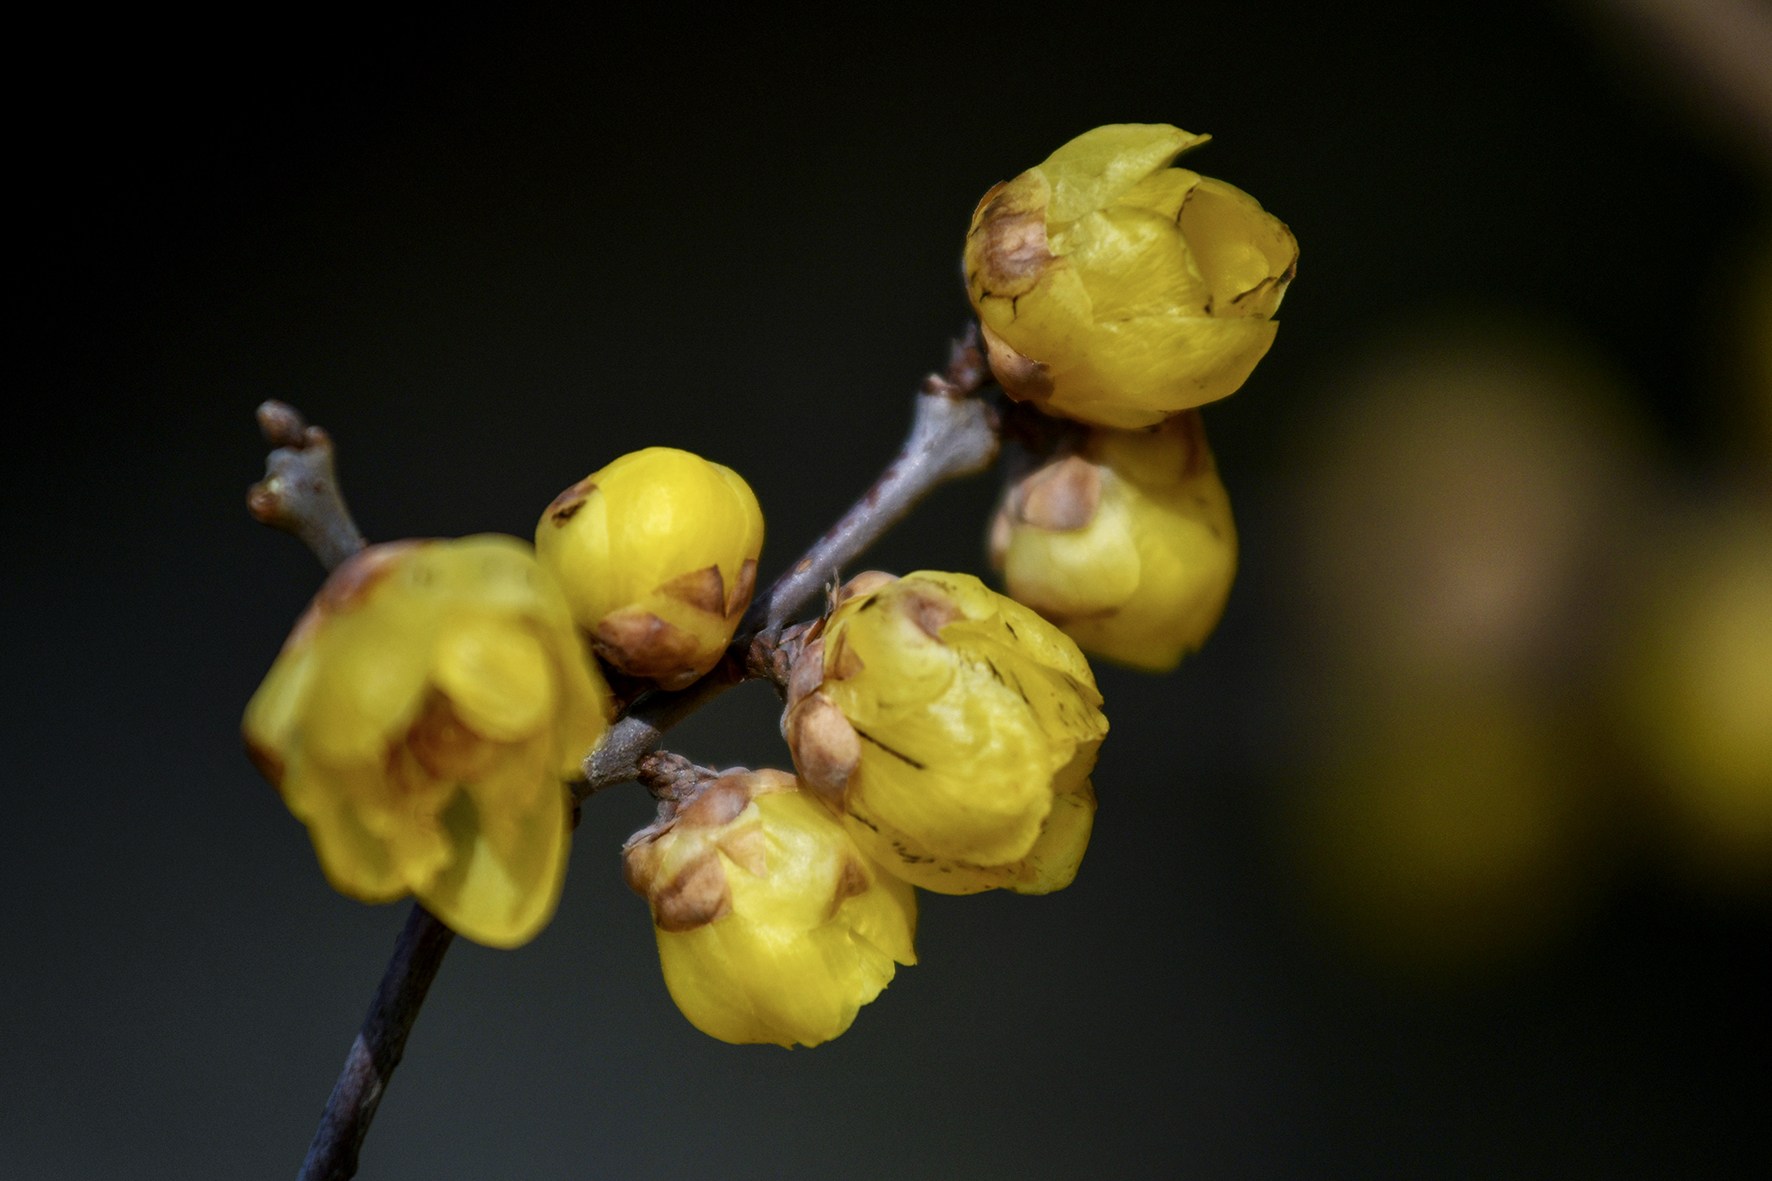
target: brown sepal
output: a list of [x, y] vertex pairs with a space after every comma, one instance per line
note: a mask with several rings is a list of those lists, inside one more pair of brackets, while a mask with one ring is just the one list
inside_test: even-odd
[[790, 711], [824, 682], [824, 643], [816, 640], [806, 644], [792, 665], [788, 680], [786, 706]]
[[673, 879], [653, 897], [655, 923], [660, 929], [670, 932], [687, 932], [715, 921], [731, 911], [731, 895], [724, 868], [715, 849], [710, 848], [681, 869]]
[[964, 612], [948, 598], [913, 588], [901, 598], [899, 609], [913, 621], [920, 629], [937, 642], [941, 642], [940, 629], [947, 624], [962, 617]]
[[872, 883], [867, 871], [859, 862], [852, 858], [845, 858], [838, 877], [827, 917], [834, 916], [843, 903], [849, 898], [865, 893], [870, 887]]
[[678, 825], [690, 827], [714, 828], [727, 824], [737, 817], [752, 800], [750, 776], [742, 771], [721, 776], [701, 787], [692, 800], [677, 810]]
[[1052, 531], [1073, 531], [1086, 528], [1094, 518], [1099, 507], [1102, 491], [1101, 468], [1079, 456], [1073, 455], [1039, 469], [1023, 481], [1012, 498], [1020, 520], [1037, 528]]
[[1014, 348], [988, 327], [981, 326], [991, 370], [1006, 394], [1017, 400], [1044, 403], [1053, 393], [1055, 386], [1048, 364], [1028, 357]]
[[860, 758], [860, 738], [837, 705], [820, 691], [807, 696], [788, 716], [788, 740], [801, 781], [833, 807], [842, 810], [849, 784]]
[[669, 579], [658, 587], [658, 593], [677, 600], [721, 619], [725, 617], [726, 591], [723, 578], [716, 564]]
[[625, 673], [650, 679], [665, 689], [683, 688], [694, 681], [707, 670], [694, 667], [689, 661], [698, 653], [699, 644], [694, 636], [651, 613], [633, 606], [606, 616], [591, 634], [592, 646], [600, 657]]
[[726, 618], [730, 619], [743, 613], [748, 607], [754, 594], [757, 575], [757, 562], [753, 559], [746, 559], [741, 565], [737, 576], [727, 595], [724, 611]]
[[550, 504], [542, 516], [557, 528], [562, 528], [583, 506], [597, 487], [591, 477], [587, 477], [560, 493]]

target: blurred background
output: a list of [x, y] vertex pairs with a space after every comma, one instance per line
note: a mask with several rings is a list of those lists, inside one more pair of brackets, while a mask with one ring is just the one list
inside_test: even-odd
[[[1102, 812], [1077, 884], [1053, 897], [924, 897], [920, 955], [842, 1039], [814, 1051], [720, 1045], [691, 1029], [664, 993], [644, 905], [622, 887], [616, 848], [652, 811], [638, 787], [587, 804], [559, 917], [524, 950], [452, 949], [362, 1155], [364, 1178], [1733, 1177], [1765, 1174], [1772, 876], [1772, 13], [1754, 0], [1373, 7], [1262, 3], [971, 12], [916, 26], [870, 11], [763, 16], [723, 29], [668, 15], [648, 29], [437, 15], [396, 24], [292, 12], [233, 29], [157, 16], [130, 27], [44, 29], [25, 46], [45, 72], [20, 103], [15, 451], [4, 469], [4, 966], [0, 984], [0, 1175], [27, 1179], [292, 1176], [406, 911], [362, 906], [327, 889], [303, 832], [240, 751], [238, 715], [321, 576], [300, 544], [247, 518], [243, 491], [263, 470], [253, 406], [285, 398], [334, 433], [347, 497], [370, 538], [530, 531], [553, 494], [628, 449], [670, 443], [739, 468], [766, 508], [768, 579], [843, 510], [898, 445], [912, 391], [968, 317], [956, 255], [977, 196], [1099, 122], [1170, 122], [1215, 136], [1187, 165], [1248, 190], [1296, 231], [1303, 254], [1274, 349], [1242, 391], [1205, 414], [1242, 534], [1243, 567], [1220, 631], [1173, 676], [1099, 670], [1112, 728], [1095, 781]], [[986, 572], [981, 542], [997, 482], [982, 476], [936, 494], [868, 564]], [[769, 690], [747, 685], [684, 726], [670, 745], [708, 764], [786, 765]]]

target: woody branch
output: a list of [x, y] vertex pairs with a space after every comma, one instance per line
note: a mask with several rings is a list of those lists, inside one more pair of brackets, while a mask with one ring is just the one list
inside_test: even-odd
[[[731, 686], [756, 677], [786, 684], [780, 646], [788, 623], [939, 484], [986, 469], [997, 455], [999, 422], [993, 409], [975, 395], [990, 377], [979, 348], [976, 325], [953, 344], [945, 371], [927, 376], [916, 398], [912, 430], [895, 458], [851, 509], [751, 605], [719, 667], [687, 689], [646, 693], [630, 704], [585, 762], [586, 779], [572, 786], [579, 801], [606, 787], [643, 777], [643, 764], [667, 730]], [[344, 1181], [356, 1174], [359, 1150], [430, 985], [454, 933], [416, 902], [324, 1111], [298, 1181]], [[250, 489], [247, 506], [255, 519], [299, 537], [330, 572], [366, 546], [339, 492], [330, 437], [283, 402], [267, 401], [257, 411], [261, 430], [274, 448], [267, 460], [266, 478]], [[644, 763], [648, 772], [660, 764], [656, 757]]]

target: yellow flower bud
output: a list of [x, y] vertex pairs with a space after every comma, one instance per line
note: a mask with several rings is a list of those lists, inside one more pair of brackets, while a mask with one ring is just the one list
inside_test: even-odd
[[751, 599], [764, 532], [763, 516], [751, 488], [732, 470], [676, 448], [653, 447], [627, 454], [560, 494], [543, 515], [535, 531], [538, 559], [561, 581], [576, 621], [590, 633], [595, 650], [614, 667], [672, 690], [692, 683], [718, 663]]
[[1149, 672], [1171, 670], [1212, 631], [1222, 612], [1236, 569], [1237, 543], [1228, 497], [1219, 477], [1197, 412], [1185, 412], [1152, 431], [1091, 430], [1081, 452], [1049, 463], [1014, 484], [992, 524], [992, 566], [1004, 573], [1009, 595], [1055, 622], [1085, 650]]
[[1068, 142], [1040, 165], [988, 191], [975, 212], [964, 253], [969, 296], [980, 319], [993, 372], [1007, 393], [1051, 413], [1105, 426], [1133, 428], [1155, 424], [1174, 413], [1224, 397], [1239, 388], [1272, 343], [1277, 325], [1271, 320], [1295, 271], [1298, 248], [1291, 231], [1249, 196], [1226, 183], [1168, 166], [1180, 153], [1209, 139], [1165, 124], [1100, 126]]
[[386, 902], [411, 893], [456, 932], [483, 944], [508, 948], [527, 942], [549, 921], [557, 902], [566, 865], [571, 801], [563, 782], [583, 776], [579, 764], [607, 727], [609, 691], [580, 637], [561, 592], [517, 539], [488, 535], [449, 541], [401, 542], [370, 547], [334, 571], [301, 619], [245, 712], [243, 729], [250, 753], [296, 817], [308, 826], [322, 868], [335, 889], [365, 902]]
[[896, 964], [913, 964], [916, 909], [913, 889], [872, 863], [819, 802], [799, 790], [794, 777], [780, 771], [739, 769], [708, 783], [664, 820], [636, 834], [623, 850], [626, 881], [651, 905], [665, 983], [678, 1007], [696, 1028], [726, 1042], [817, 1045], [840, 1035], [893, 978]]
[[1096, 803], [1088, 777], [1107, 726], [1090, 668], [1073, 642], [1033, 612], [963, 574], [920, 572], [897, 579], [872, 573], [857, 579], [794, 662], [783, 726], [803, 781], [843, 814], [845, 827], [861, 847], [898, 877], [933, 891], [959, 895], [1005, 886], [1023, 893], [1045, 893], [1070, 884], [1087, 845]]

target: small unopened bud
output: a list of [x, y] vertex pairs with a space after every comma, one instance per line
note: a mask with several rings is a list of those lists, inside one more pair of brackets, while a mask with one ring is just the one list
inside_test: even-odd
[[734, 769], [697, 785], [691, 794], [667, 808], [665, 818], [635, 835], [624, 849], [624, 877], [651, 905], [665, 982], [676, 1004], [696, 1027], [723, 1041], [815, 1045], [840, 1035], [895, 975], [896, 964], [914, 964], [915, 899], [911, 888], [874, 865], [824, 807], [801, 791], [794, 777], [779, 771]]
[[700, 678], [719, 661], [751, 599], [765, 529], [755, 496], [737, 473], [684, 451], [658, 446], [626, 455], [561, 494], [543, 515], [536, 532], [537, 556], [560, 579], [579, 624], [589, 632], [598, 654], [613, 667], [666, 688], [681, 688]]
[[1137, 668], [1165, 672], [1205, 641], [1221, 615], [1236, 570], [1237, 540], [1227, 495], [1217, 473], [1198, 412], [1185, 412], [1154, 430], [1128, 432], [1095, 427], [1088, 434], [1082, 451], [1037, 469], [1010, 488], [990, 530], [990, 562], [1004, 573], [1009, 594], [1057, 624], [1085, 650]]

